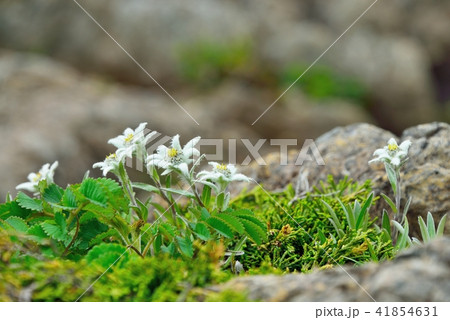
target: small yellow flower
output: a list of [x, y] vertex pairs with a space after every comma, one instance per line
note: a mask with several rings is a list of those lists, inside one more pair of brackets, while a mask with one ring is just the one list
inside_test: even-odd
[[390, 151], [394, 151], [398, 149], [398, 145], [394, 144], [389, 144], [388, 146], [388, 150]]
[[222, 163], [223, 164], [218, 164], [216, 167], [216, 169], [222, 171], [226, 171], [227, 169], [227, 165], [226, 165]]
[[134, 138], [134, 134], [133, 133], [129, 133], [125, 138], [124, 140], [126, 143], [130, 143], [133, 139]]
[[178, 150], [174, 148], [170, 148], [172, 149], [168, 149], [167, 154], [170, 158], [173, 158], [177, 156], [178, 154]]

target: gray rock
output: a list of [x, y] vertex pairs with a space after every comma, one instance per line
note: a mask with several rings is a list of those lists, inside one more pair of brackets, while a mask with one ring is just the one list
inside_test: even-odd
[[228, 289], [247, 292], [250, 300], [274, 301], [321, 302], [363, 302], [367, 301], [388, 302], [429, 302], [450, 301], [450, 267], [450, 238], [440, 238], [422, 247], [415, 247], [401, 253], [393, 260], [377, 264], [372, 263], [357, 267], [343, 266], [336, 266], [332, 269], [321, 271], [314, 271], [309, 274], [291, 274], [280, 276], [273, 275], [240, 277], [232, 280], [216, 290]]

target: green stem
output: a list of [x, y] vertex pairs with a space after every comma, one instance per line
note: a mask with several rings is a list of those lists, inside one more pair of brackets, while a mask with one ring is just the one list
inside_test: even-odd
[[152, 237], [148, 242], [144, 248], [144, 250], [142, 252], [142, 256], [145, 257], [152, 244], [156, 238], [157, 235], [156, 235]]
[[64, 256], [68, 253], [69, 249], [74, 243], [78, 235], [80, 226], [78, 217], [77, 219], [77, 222], [76, 229], [75, 233], [71, 241], [64, 251], [62, 255], [63, 256]]

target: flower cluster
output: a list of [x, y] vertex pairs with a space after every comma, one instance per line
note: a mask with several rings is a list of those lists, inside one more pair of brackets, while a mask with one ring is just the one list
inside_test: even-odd
[[38, 186], [40, 181], [45, 180], [49, 183], [53, 183], [54, 176], [55, 170], [58, 165], [58, 161], [55, 161], [50, 167], [49, 163], [43, 165], [41, 169], [36, 173], [30, 173], [27, 178], [30, 181], [19, 184], [16, 188], [18, 190], [26, 190], [32, 192], [38, 192], [39, 190]]
[[378, 157], [377, 158], [370, 160], [369, 163], [376, 162], [382, 162], [386, 164], [390, 165], [395, 169], [400, 168], [406, 161], [409, 148], [411, 145], [411, 140], [406, 140], [399, 145], [397, 144], [396, 139], [392, 138], [388, 141], [388, 145], [383, 148], [376, 150], [373, 155]]

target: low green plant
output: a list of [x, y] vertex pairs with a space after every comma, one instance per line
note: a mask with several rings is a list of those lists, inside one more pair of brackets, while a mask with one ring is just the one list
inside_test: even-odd
[[347, 178], [336, 183], [330, 175], [326, 183], [321, 183], [321, 187], [315, 187], [311, 192], [295, 201], [295, 191], [290, 187], [279, 193], [267, 193], [261, 189], [257, 189], [236, 199], [231, 206], [241, 207], [252, 207], [256, 216], [266, 221], [268, 225], [268, 241], [259, 246], [246, 242], [245, 253], [241, 259], [243, 266], [250, 272], [261, 267], [264, 263], [269, 263], [275, 270], [294, 272], [292, 271], [308, 272], [314, 268], [326, 268], [345, 263], [360, 264], [369, 261], [377, 261], [390, 259], [393, 255], [391, 242], [385, 240], [375, 225], [374, 220], [369, 218], [368, 209], [374, 200], [369, 181], [361, 185], [353, 182]]
[[[57, 258], [50, 259], [44, 256], [31, 240], [21, 234], [12, 235], [2, 231], [0, 237], [0, 301], [162, 301], [198, 301], [209, 300], [222, 301], [230, 296], [230, 292], [225, 296], [209, 293], [204, 287], [224, 282], [233, 275], [220, 269], [220, 263], [224, 249], [223, 245], [210, 243], [199, 247], [195, 258], [198, 263], [194, 263], [162, 253], [157, 256], [141, 258], [125, 251], [125, 247], [117, 244], [105, 243], [97, 246], [79, 261]], [[245, 300], [245, 296], [237, 291], [234, 295], [238, 300]], [[119, 256], [121, 260], [112, 268], [105, 271]], [[16, 254], [18, 249], [22, 254]]]
[[[196, 169], [203, 158], [195, 147], [201, 137], [194, 138], [181, 148], [178, 135], [173, 137], [170, 147], [159, 146], [156, 153], [148, 154], [145, 145], [157, 132], [144, 133], [146, 123], [141, 123], [136, 130], [126, 129], [123, 134], [108, 141], [118, 149], [102, 162], [94, 164], [94, 168], [101, 168], [105, 176], [109, 173], [115, 174], [120, 183], [106, 178], [93, 179], [86, 176], [80, 184], [69, 185], [65, 190], [53, 182], [54, 171], [57, 165], [44, 165], [40, 172], [29, 174], [29, 181], [17, 187], [34, 193], [33, 198], [20, 191], [15, 199], [10, 199], [0, 207], [0, 228], [25, 233], [39, 244], [50, 238], [55, 256], [66, 256], [73, 259], [79, 259], [97, 245], [107, 242], [120, 244], [143, 257], [149, 255], [154, 256], [162, 252], [176, 258], [192, 259], [196, 254], [194, 244], [197, 240], [202, 243], [223, 241], [228, 249], [233, 249], [223, 265], [234, 268], [235, 254], [247, 239], [258, 245], [266, 240], [266, 225], [248, 209], [229, 208], [230, 194], [227, 190], [229, 184], [234, 181], [249, 181], [248, 177], [236, 172], [235, 166], [209, 162], [213, 170], [196, 173]], [[124, 163], [127, 157], [145, 161], [148, 171], [149, 183], [131, 182]], [[139, 200], [134, 189], [139, 189], [148, 195], [146, 200]], [[177, 201], [181, 196], [188, 200], [182, 207]], [[197, 189], [197, 185], [204, 186], [201, 195]], [[236, 237], [238, 242], [230, 247]]]
[[[402, 200], [401, 189], [401, 174], [400, 170], [404, 164], [408, 161], [408, 152], [411, 145], [411, 141], [407, 140], [398, 145], [395, 139], [391, 138], [388, 143], [384, 148], [378, 149], [372, 154], [377, 157], [369, 161], [369, 163], [376, 162], [382, 162], [385, 167], [388, 179], [393, 190], [395, 201], [391, 200], [388, 196], [382, 193], [381, 195], [391, 209], [393, 214], [390, 216], [385, 209], [383, 210], [381, 227], [385, 240], [391, 239], [396, 251], [402, 250], [414, 244], [422, 244], [418, 239], [410, 237], [409, 222], [408, 223], [407, 213], [411, 204], [412, 198], [407, 199], [402, 211], [401, 204]], [[435, 223], [432, 214], [428, 211], [427, 224], [423, 221], [422, 217], [418, 216], [418, 220], [423, 242], [425, 243], [438, 236], [442, 236], [444, 231], [446, 215], [442, 217], [437, 230], [435, 228]]]

